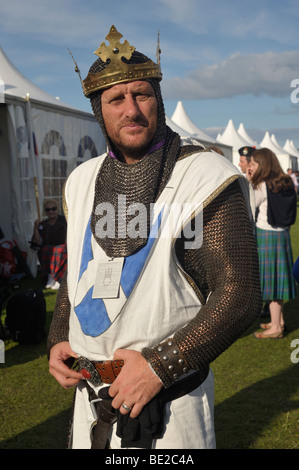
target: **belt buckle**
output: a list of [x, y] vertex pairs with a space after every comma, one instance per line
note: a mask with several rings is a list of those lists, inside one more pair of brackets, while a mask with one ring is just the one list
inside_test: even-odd
[[98, 414], [96, 408], [95, 403], [102, 401], [102, 398], [98, 398], [90, 401], [90, 405], [95, 422], [97, 422], [98, 418]]
[[80, 356], [77, 361], [78, 365], [80, 371], [85, 370], [90, 374], [90, 378], [87, 379], [92, 385], [97, 386], [101, 385], [102, 383], [100, 376], [92, 362], [86, 358], [82, 356]]

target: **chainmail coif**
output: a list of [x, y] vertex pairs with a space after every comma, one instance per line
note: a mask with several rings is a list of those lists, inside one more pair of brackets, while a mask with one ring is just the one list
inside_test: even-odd
[[[151, 144], [151, 148], [164, 142], [162, 146], [132, 165], [128, 165], [119, 159], [107, 155], [96, 179], [94, 204], [91, 221], [92, 232], [97, 242], [104, 250], [107, 255], [112, 257], [123, 256], [129, 256], [146, 244], [150, 228], [150, 204], [155, 202], [164, 188], [171, 174], [180, 153], [180, 137], [166, 125], [165, 112], [159, 81], [155, 79], [148, 79], [155, 92], [158, 105], [158, 118], [157, 129]], [[127, 212], [128, 206], [132, 208], [134, 203], [141, 204], [146, 208], [147, 220], [147, 226], [139, 229], [139, 234], [136, 238], [124, 237], [118, 231], [118, 227], [128, 227], [129, 221], [137, 215], [135, 214], [128, 216]], [[95, 225], [103, 215], [96, 215], [96, 207], [102, 203], [110, 203], [114, 208], [115, 233], [111, 236], [100, 237]], [[117, 157], [121, 156], [108, 137], [102, 115], [101, 102], [101, 92], [96, 92], [90, 96], [93, 111], [106, 139], [107, 146]], [[133, 63], [147, 62], [148, 58], [135, 50], [130, 60], [122, 59], [126, 62]], [[91, 73], [99, 72], [108, 65], [109, 61], [105, 64], [100, 58], [90, 68]], [[118, 206], [118, 195], [124, 196], [122, 200], [123, 206]], [[121, 214], [126, 214], [126, 220]]]

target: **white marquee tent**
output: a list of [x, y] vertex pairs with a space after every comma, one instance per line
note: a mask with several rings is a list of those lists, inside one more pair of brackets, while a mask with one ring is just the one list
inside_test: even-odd
[[259, 147], [257, 142], [252, 139], [248, 134], [245, 128], [243, 123], [240, 123], [237, 133], [253, 147], [257, 148]]
[[191, 138], [193, 135], [172, 121], [172, 120], [167, 114], [166, 116], [166, 123], [173, 131], [178, 133], [181, 137]]
[[290, 143], [291, 147], [295, 153], [293, 153], [297, 156], [299, 156], [299, 151], [295, 146], [293, 140], [290, 140]]
[[296, 157], [296, 167], [292, 167], [292, 168], [294, 171], [298, 171], [299, 169], [299, 152], [296, 148], [292, 140], [288, 139], [287, 139], [283, 148], [285, 151], [295, 157]]
[[240, 156], [238, 152], [239, 149], [244, 146], [251, 146], [250, 142], [244, 139], [238, 132], [234, 124], [232, 119], [230, 119], [224, 131], [221, 135], [217, 137], [217, 141], [220, 143], [232, 146], [233, 152], [232, 163], [239, 168], [238, 165]]
[[293, 171], [297, 171], [298, 169], [298, 162], [299, 152], [292, 148], [291, 143], [290, 145], [290, 150], [288, 151], [284, 148], [286, 147], [281, 147], [277, 141], [276, 137], [273, 133], [271, 136], [271, 139], [274, 143], [280, 150], [282, 154], [285, 153], [289, 154], [290, 160], [290, 164], [289, 168], [292, 168]]
[[183, 136], [187, 131], [187, 135], [192, 137], [196, 140], [201, 143], [206, 147], [214, 146], [219, 147], [222, 151], [225, 157], [232, 161], [232, 150], [230, 146], [223, 143], [216, 142], [216, 140], [208, 135], [203, 131], [196, 126], [190, 118], [187, 113], [183, 105], [182, 101], [178, 101], [177, 105], [173, 114], [170, 120], [182, 130], [178, 133]]
[[173, 122], [171, 118], [170, 119], [168, 115], [166, 115], [166, 123], [172, 130], [180, 135], [185, 145], [189, 144], [200, 145], [201, 143], [200, 139], [196, 138], [195, 136], [179, 126]]
[[[260, 146], [268, 148], [273, 151], [276, 155], [279, 161], [283, 171], [286, 172], [289, 167], [292, 167], [292, 156], [289, 154], [277, 144], [277, 146], [271, 138], [269, 133], [270, 132], [266, 131], [263, 139], [260, 143]], [[275, 141], [275, 136], [274, 139]]]
[[187, 114], [183, 105], [182, 101], [178, 101], [176, 108], [171, 118], [173, 122], [180, 126], [182, 128], [189, 132], [191, 134], [206, 142], [211, 143], [216, 142], [213, 138], [209, 136], [197, 127], [192, 121]]
[[28, 258], [31, 252], [28, 241], [32, 235], [34, 221], [39, 215], [43, 216], [42, 210], [43, 200], [47, 198], [54, 198], [61, 202], [62, 188], [65, 180], [71, 171], [83, 161], [105, 152], [105, 142], [101, 131], [93, 115], [73, 108], [48, 94], [24, 77], [14, 66], [0, 47], [0, 111], [0, 193], [1, 197], [0, 226], [6, 239], [16, 242], [21, 251], [27, 252]]
[[278, 148], [280, 151], [280, 153], [285, 153], [285, 151], [280, 145], [278, 142], [274, 133], [271, 134], [271, 139], [274, 144], [275, 144], [276, 148]]

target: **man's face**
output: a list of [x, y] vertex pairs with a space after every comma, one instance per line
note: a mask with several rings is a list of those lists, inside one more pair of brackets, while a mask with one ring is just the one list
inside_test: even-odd
[[109, 137], [113, 143], [121, 152], [128, 163], [133, 163], [144, 155], [148, 149], [156, 131], [158, 116], [158, 105], [154, 91], [150, 83], [143, 81], [134, 81], [113, 86], [104, 91], [101, 96], [102, 112], [106, 130]]
[[248, 165], [247, 158], [244, 156], [240, 156], [239, 166], [240, 166], [242, 173], [244, 173], [245, 174], [248, 167]]

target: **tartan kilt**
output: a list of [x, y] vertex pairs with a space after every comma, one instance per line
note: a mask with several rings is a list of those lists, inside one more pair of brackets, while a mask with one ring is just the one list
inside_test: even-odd
[[279, 231], [263, 230], [256, 227], [256, 235], [258, 251], [262, 295], [263, 301], [280, 300], [289, 300], [296, 297], [296, 289], [294, 280], [292, 275], [293, 261], [292, 251], [289, 230]]
[[62, 244], [54, 246], [48, 245], [42, 246], [39, 252], [39, 257], [41, 268], [41, 274], [47, 276], [45, 275], [51, 274], [55, 281], [61, 282], [63, 276], [66, 270], [67, 264], [67, 253], [66, 244]]

